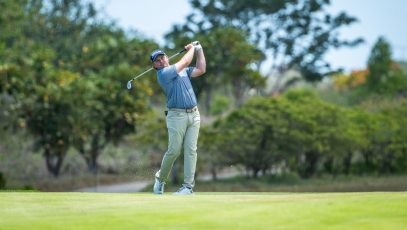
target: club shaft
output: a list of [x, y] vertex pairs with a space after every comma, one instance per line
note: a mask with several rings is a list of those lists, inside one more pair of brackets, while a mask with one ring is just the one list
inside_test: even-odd
[[169, 60], [178, 55], [181, 54], [181, 53], [186, 51], [185, 47], [184, 49], [173, 55], [169, 57]]
[[[132, 79], [129, 81], [132, 81], [138, 78], [147, 73], [153, 69], [153, 67], [151, 67], [151, 68], [145, 71]], [[175, 54], [170, 57], [169, 56], [169, 60], [180, 54], [185, 51], [186, 51], [185, 47], [184, 49]]]
[[135, 77], [130, 81], [132, 81], [140, 77], [153, 69], [153, 67], [151, 67], [151, 68], [142, 73]]

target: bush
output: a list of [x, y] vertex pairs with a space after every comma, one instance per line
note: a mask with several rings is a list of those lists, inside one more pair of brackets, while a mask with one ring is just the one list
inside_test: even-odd
[[230, 99], [229, 101], [228, 97], [220, 95], [216, 95], [213, 101], [210, 113], [212, 114], [210, 115], [219, 115], [228, 110], [230, 103]]

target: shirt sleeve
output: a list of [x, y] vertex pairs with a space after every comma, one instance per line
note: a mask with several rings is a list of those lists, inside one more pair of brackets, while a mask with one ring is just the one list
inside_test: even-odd
[[187, 71], [187, 76], [188, 74], [189, 79], [191, 79], [191, 76], [193, 71], [195, 67], [188, 67], [186, 73]]

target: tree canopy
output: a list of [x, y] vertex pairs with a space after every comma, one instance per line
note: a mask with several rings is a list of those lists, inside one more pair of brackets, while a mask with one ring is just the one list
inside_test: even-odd
[[[168, 37], [174, 37], [184, 34], [191, 37], [196, 34], [206, 35], [213, 30], [230, 27], [245, 31], [248, 40], [259, 49], [263, 51], [272, 62], [271, 66], [266, 67], [270, 71], [266, 74], [279, 73], [292, 69], [298, 69], [307, 81], [318, 81], [330, 74], [333, 70], [328, 62], [324, 61], [324, 56], [329, 49], [344, 47], [353, 47], [364, 41], [360, 38], [348, 40], [340, 39], [339, 30], [356, 22], [356, 18], [344, 12], [334, 15], [330, 14], [326, 9], [330, 4], [330, 0], [295, 0], [285, 1], [277, 0], [269, 1], [257, 0], [235, 1], [213, 0], [209, 1], [191, 0], [190, 2], [194, 10], [188, 17], [185, 24], [174, 26]], [[261, 64], [266, 65], [271, 62], [265, 62], [263, 58], [257, 65], [257, 70], [260, 70]], [[274, 88], [279, 90], [278, 86]]]
[[136, 37], [129, 37], [124, 31], [108, 21], [104, 21], [99, 18], [92, 3], [73, 0], [32, 1], [3, 1], [5, 10], [0, 13], [2, 31], [0, 43], [0, 58], [1, 92], [14, 97], [13, 105], [8, 108], [10, 115], [18, 117], [20, 127], [26, 127], [35, 140], [37, 149], [43, 152], [49, 170], [53, 175], [58, 176], [64, 158], [70, 147], [76, 148], [85, 158], [90, 170], [94, 171], [97, 167], [97, 158], [107, 143], [118, 143], [124, 135], [135, 132], [139, 117], [149, 109], [146, 98], [152, 92], [149, 81], [142, 81], [131, 91], [125, 90], [124, 85], [134, 72], [139, 71], [149, 62], [145, 54], [158, 45], [154, 42]]
[[[214, 0], [206, 1], [190, 0], [194, 10], [188, 17], [185, 25], [175, 25], [167, 36], [168, 42], [164, 48], [170, 50], [196, 40], [202, 43], [207, 59], [207, 71], [205, 76], [193, 80], [195, 92], [204, 105], [202, 115], [212, 115], [213, 124], [203, 125], [200, 140], [202, 156], [211, 166], [214, 176], [217, 168], [229, 165], [242, 165], [254, 176], [271, 172], [294, 172], [304, 177], [309, 177], [323, 173], [384, 173], [405, 172], [407, 163], [406, 142], [406, 105], [405, 98], [407, 86], [406, 73], [392, 58], [390, 44], [381, 37], [372, 48], [366, 69], [358, 72], [354, 82], [345, 77], [341, 91], [353, 97], [352, 107], [339, 106], [322, 99], [312, 90], [293, 90], [271, 97], [261, 92], [271, 74], [280, 78], [286, 70], [297, 69], [307, 81], [315, 82], [334, 71], [324, 59], [324, 55], [329, 49], [357, 45], [362, 39], [343, 40], [339, 38], [339, 30], [358, 21], [344, 12], [332, 16], [327, 10], [330, 0], [274, 0], [234, 1]], [[155, 167], [159, 163], [158, 156], [165, 149], [166, 143], [163, 114], [154, 110], [162, 97], [158, 96], [159, 87], [153, 77], [139, 78], [131, 91], [124, 86], [135, 73], [140, 73], [151, 64], [147, 55], [159, 46], [156, 42], [125, 31], [107, 19], [102, 19], [92, 2], [76, 0], [1, 0], [0, 17], [0, 115], [2, 130], [27, 132], [34, 141], [33, 151], [42, 153], [50, 173], [57, 177], [61, 172], [61, 167], [69, 150], [75, 151], [82, 156], [91, 172], [97, 172], [99, 156], [108, 144], [118, 145], [127, 136], [133, 134], [134, 146], [141, 151], [153, 152], [150, 160]], [[265, 74], [260, 70], [267, 64], [267, 59], [272, 61]], [[275, 90], [287, 89], [276, 82]]]

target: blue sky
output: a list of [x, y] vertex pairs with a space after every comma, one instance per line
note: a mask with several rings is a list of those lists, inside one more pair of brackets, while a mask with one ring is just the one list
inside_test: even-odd
[[[326, 60], [330, 62], [334, 67], [341, 67], [348, 71], [365, 68], [366, 64], [372, 46], [380, 36], [384, 36], [390, 43], [393, 49], [393, 58], [407, 60], [407, 27], [404, 23], [405, 14], [407, 13], [407, 0], [332, 0], [329, 9], [332, 13], [337, 13], [343, 11], [358, 18], [359, 22], [342, 29], [340, 34], [341, 38], [353, 38], [360, 36], [365, 39], [365, 43], [356, 48], [350, 49], [333, 50], [326, 55]], [[154, 0], [150, 1], [130, 0], [93, 0], [98, 7], [103, 7], [105, 13], [110, 18], [115, 20], [119, 26], [127, 30], [136, 30], [146, 37], [151, 38], [162, 44], [164, 43], [163, 36], [165, 33], [169, 32], [174, 24], [183, 24], [187, 15], [192, 11], [188, 0]]]

